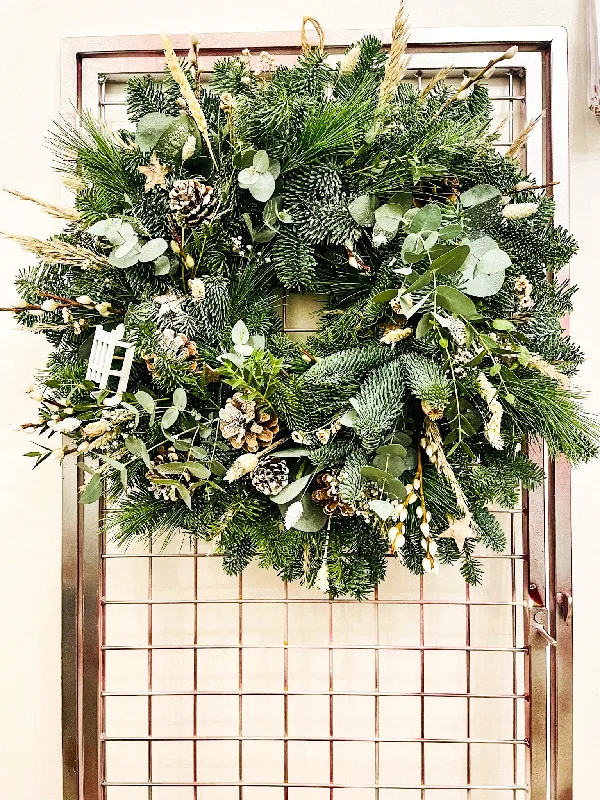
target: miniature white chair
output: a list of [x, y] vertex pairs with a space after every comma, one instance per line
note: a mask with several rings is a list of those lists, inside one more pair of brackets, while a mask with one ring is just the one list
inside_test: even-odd
[[[100, 325], [96, 326], [94, 338], [85, 379], [97, 382], [100, 391], [106, 389], [110, 375], [119, 378], [116, 394], [120, 397], [126, 390], [134, 354], [134, 349], [131, 344], [123, 340], [125, 325], [121, 324], [111, 331], [107, 331]], [[122, 365], [120, 369], [113, 369], [112, 364], [116, 347], [124, 350]]]

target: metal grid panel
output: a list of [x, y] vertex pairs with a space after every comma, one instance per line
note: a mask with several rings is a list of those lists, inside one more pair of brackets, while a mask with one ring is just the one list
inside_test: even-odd
[[[277, 577], [253, 567], [238, 578], [223, 576], [219, 558], [182, 539], [149, 551], [141, 547], [123, 553], [101, 538], [98, 570], [79, 576], [92, 601], [100, 584], [99, 643], [92, 634], [89, 650], [99, 646], [98, 681], [92, 675], [83, 699], [98, 716], [99, 764], [93, 769], [95, 741], [90, 736], [85, 797], [109, 800], [196, 800], [200, 798], [284, 798], [442, 800], [541, 797], [535, 786], [545, 786], [545, 723], [544, 717], [546, 690], [546, 652], [538, 636], [529, 641], [530, 597], [539, 590], [544, 603], [545, 561], [544, 493], [521, 509], [497, 511], [511, 547], [505, 555], [482, 553], [488, 575], [483, 587], [467, 588], [454, 570], [417, 579], [392, 562], [388, 578], [369, 601], [327, 600], [320, 593], [281, 583]], [[525, 123], [525, 70], [499, 72], [492, 89], [498, 117], [505, 118], [502, 146], [507, 146]], [[99, 77], [99, 110], [110, 125], [123, 121], [123, 75], [117, 70]], [[313, 329], [310, 312], [320, 306], [318, 296], [289, 296], [281, 303], [286, 330], [298, 337]], [[423, 57], [424, 69], [415, 70], [415, 82], [428, 78], [427, 70], [447, 62], [438, 53]], [[527, 105], [535, 110], [542, 98], [529, 95]], [[91, 533], [80, 519], [84, 547]], [[537, 551], [535, 564], [527, 555], [528, 543]], [[532, 695], [538, 705], [537, 722], [532, 713]], [[534, 733], [542, 753], [534, 756]], [[541, 163], [541, 149], [532, 160]]]

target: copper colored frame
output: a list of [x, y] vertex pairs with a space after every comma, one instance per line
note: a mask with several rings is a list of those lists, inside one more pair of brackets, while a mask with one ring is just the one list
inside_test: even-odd
[[[529, 703], [527, 742], [530, 800], [569, 800], [572, 796], [572, 624], [570, 470], [565, 461], [547, 463], [548, 479], [545, 487], [523, 498], [523, 540], [526, 546], [525, 592], [529, 597], [525, 629], [527, 658], [526, 693]], [[103, 653], [103, 552], [99, 526], [100, 508], [77, 505], [77, 493], [83, 474], [69, 458], [63, 468], [63, 564], [62, 659], [64, 800], [99, 800], [102, 796], [100, 681]], [[416, 53], [502, 49], [517, 42], [522, 50], [541, 53], [543, 102], [546, 113], [543, 132], [545, 181], [561, 180], [555, 192], [558, 222], [568, 224], [568, 116], [566, 70], [567, 59], [566, 32], [561, 28], [516, 28], [418, 29], [412, 32], [410, 50]], [[62, 54], [62, 113], [67, 116], [81, 103], [83, 65], [87, 59], [109, 59], [145, 56], [161, 59], [159, 36], [64, 39]], [[204, 38], [208, 58], [237, 52], [244, 46], [283, 54], [298, 46], [298, 32], [210, 34]], [[368, 31], [330, 31], [325, 38], [333, 51], [339, 51]], [[188, 50], [187, 36], [176, 36], [173, 43], [182, 53]], [[391, 31], [377, 31], [384, 43], [389, 43]], [[540, 450], [534, 456], [541, 464], [548, 461]], [[557, 642], [549, 648], [547, 638]], [[150, 572], [154, 559], [148, 558]], [[375, 595], [375, 610], [380, 602]]]

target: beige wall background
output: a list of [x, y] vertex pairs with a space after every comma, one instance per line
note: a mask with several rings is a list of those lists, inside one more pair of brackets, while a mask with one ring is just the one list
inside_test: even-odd
[[[25, 458], [26, 437], [7, 431], [9, 422], [26, 421], [34, 406], [19, 388], [43, 362], [47, 350], [42, 338], [14, 331], [9, 314], [0, 319], [1, 382], [0, 403], [0, 491], [3, 523], [0, 529], [0, 796], [5, 800], [59, 800], [61, 794], [60, 709], [60, 469], [49, 463], [32, 474]], [[285, 30], [297, 29], [304, 13], [317, 17], [325, 29], [390, 27], [397, 7], [397, 0], [345, 0], [344, 4], [327, 0], [265, 0], [253, 3], [236, 0], [216, 4], [130, 0], [77, 0], [22, 0], [18, 5], [2, 0], [0, 4], [3, 62], [0, 72], [0, 183], [51, 201], [59, 199], [60, 183], [53, 171], [43, 137], [59, 110], [60, 42], [66, 36], [137, 34], [156, 32]], [[415, 0], [409, 5], [414, 26], [454, 26], [560, 25], [568, 28], [571, 150], [571, 228], [582, 246], [572, 265], [572, 278], [580, 287], [571, 328], [590, 358], [582, 370], [581, 383], [591, 391], [589, 406], [600, 410], [600, 339], [598, 329], [597, 231], [600, 206], [600, 125], [586, 108], [587, 48], [585, 0], [454, 0]], [[597, 796], [596, 758], [600, 745], [600, 697], [597, 678], [599, 656], [597, 609], [600, 604], [600, 584], [594, 539], [597, 529], [596, 488], [600, 479], [600, 463], [594, 463], [574, 473], [573, 499], [575, 618], [575, 798], [581, 800]], [[34, 209], [4, 196], [0, 197], [0, 229], [45, 236], [57, 231], [56, 224]], [[27, 257], [11, 244], [0, 240], [0, 299], [6, 304], [16, 297], [12, 284], [13, 273], [27, 264]]]

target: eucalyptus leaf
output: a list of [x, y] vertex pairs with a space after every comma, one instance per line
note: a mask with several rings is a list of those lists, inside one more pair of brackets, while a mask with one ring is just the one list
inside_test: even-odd
[[202, 459], [206, 457], [208, 453], [206, 449], [198, 446], [192, 446], [189, 451], [192, 456], [197, 459]]
[[135, 138], [135, 142], [143, 153], [152, 151], [164, 132], [170, 127], [177, 118], [157, 112], [151, 112], [140, 119], [137, 124]]
[[210, 477], [211, 471], [208, 467], [198, 462], [189, 461], [184, 464], [186, 470], [195, 477], [199, 478], [201, 480], [206, 480]]
[[149, 394], [141, 389], [140, 391], [136, 392], [134, 396], [137, 401], [142, 408], [149, 413], [152, 414], [155, 412], [156, 404], [154, 398]]
[[164, 255], [162, 255], [155, 260], [153, 270], [155, 276], [159, 276], [168, 274], [171, 269], [171, 263], [168, 257]]
[[385, 231], [389, 233], [395, 234], [403, 217], [404, 211], [401, 206], [390, 204], [384, 204], [375, 209], [374, 214], [375, 222]]
[[416, 214], [412, 217], [410, 228], [410, 232], [415, 233], [423, 231], [437, 231], [441, 225], [442, 217], [441, 210], [439, 206], [435, 204], [428, 204], [419, 209]]
[[239, 173], [238, 178], [239, 185], [243, 188], [249, 189], [258, 179], [260, 175], [260, 173], [252, 167], [247, 167], [249, 168], [244, 169]]
[[254, 169], [261, 173], [265, 173], [269, 168], [269, 156], [265, 150], [258, 150], [254, 156], [253, 161], [253, 165]]
[[270, 161], [269, 167], [268, 169], [271, 174], [276, 181], [281, 172], [280, 162], [276, 159]]
[[356, 223], [362, 227], [369, 227], [373, 225], [375, 221], [375, 211], [378, 205], [377, 197], [369, 194], [365, 194], [358, 197], [348, 205], [348, 211]]
[[151, 467], [151, 461], [145, 444], [142, 439], [136, 437], [128, 436], [124, 441], [126, 448], [135, 456], [141, 458], [145, 465], [149, 468]]
[[173, 394], [173, 404], [176, 409], [181, 412], [185, 410], [187, 403], [187, 396], [186, 392], [182, 387], [178, 387]]
[[133, 249], [139, 245], [138, 237], [134, 235], [132, 238], [126, 239], [124, 243], [115, 248], [113, 252], [115, 259], [121, 259], [128, 255]]
[[499, 197], [500, 195], [498, 188], [492, 185], [485, 184], [481, 184], [473, 187], [460, 195], [460, 202], [464, 208], [469, 208], [488, 201], [495, 197]]
[[376, 482], [386, 493], [395, 498], [402, 501], [406, 496], [406, 490], [404, 484], [388, 472], [375, 467], [366, 466], [361, 468], [361, 474], [366, 480]]
[[438, 241], [444, 241], [457, 238], [461, 236], [463, 232], [461, 226], [457, 224], [450, 224], [440, 229], [438, 233]]
[[357, 418], [357, 411], [353, 408], [348, 410], [341, 416], [339, 420], [340, 424], [346, 427], [353, 428], [355, 427]]
[[168, 249], [168, 244], [166, 240], [162, 238], [155, 238], [145, 243], [141, 249], [138, 260], [143, 263], [153, 261], [162, 255]]
[[215, 460], [211, 460], [208, 465], [211, 472], [215, 475], [219, 477], [224, 477], [227, 472], [227, 470], [224, 465], [219, 462]]
[[192, 136], [196, 139], [196, 143], [194, 152], [190, 158], [203, 154], [203, 149], [202, 138], [196, 124], [188, 115], [182, 114], [172, 119], [171, 125], [165, 130], [156, 143], [154, 148], [161, 157], [168, 162], [176, 162], [181, 163], [182, 157], [182, 150], [188, 139]]
[[461, 245], [438, 257], [430, 265], [430, 269], [435, 271], [439, 274], [447, 275], [457, 271], [462, 266], [469, 255], [471, 248], [467, 245]]
[[244, 357], [249, 357], [254, 352], [254, 348], [250, 345], [236, 344], [233, 349], [238, 354]]
[[289, 503], [291, 502], [301, 494], [313, 477], [313, 473], [310, 473], [290, 483], [279, 492], [277, 494], [270, 497], [271, 501], [279, 505]]
[[108, 260], [112, 267], [113, 266], [122, 269], [126, 269], [131, 267], [138, 263], [141, 247], [137, 243], [124, 257], [120, 258], [116, 256], [114, 251], [109, 255]]
[[382, 500], [375, 499], [368, 502], [369, 507], [381, 520], [385, 521], [391, 517], [394, 512], [394, 506], [390, 502]]
[[413, 194], [409, 191], [400, 191], [393, 194], [389, 201], [393, 205], [397, 206], [401, 208], [404, 214], [413, 207]]
[[387, 455], [376, 455], [373, 460], [373, 466], [391, 475], [396, 478], [400, 477], [404, 471], [408, 468], [404, 457], [398, 457]]
[[96, 502], [102, 494], [103, 485], [101, 475], [97, 473], [94, 473], [80, 496], [80, 503], [85, 504], [90, 504]]
[[511, 331], [515, 330], [515, 325], [508, 320], [502, 319], [496, 319], [492, 322], [492, 326], [495, 330], [502, 331]]
[[[293, 527], [297, 530], [304, 532], [316, 532], [322, 530], [327, 523], [328, 518], [320, 506], [313, 502], [309, 494], [305, 494], [302, 498], [301, 502], [303, 507], [302, 515]], [[287, 505], [280, 505], [280, 511], [284, 517], [287, 510]]]
[[371, 298], [371, 302], [378, 304], [386, 303], [394, 299], [398, 294], [398, 289], [389, 289], [381, 292]]
[[271, 197], [275, 189], [275, 180], [273, 176], [269, 171], [264, 173], [259, 173], [256, 181], [251, 184], [249, 188], [250, 194], [257, 200], [261, 202], [267, 202]]
[[415, 335], [417, 339], [420, 339], [427, 335], [433, 328], [432, 316], [430, 313], [423, 315], [419, 321], [416, 328]]
[[378, 455], [401, 457], [401, 458], [405, 457], [407, 453], [407, 449], [403, 445], [399, 444], [392, 444], [388, 445], [384, 445], [380, 447], [376, 451]]
[[167, 429], [175, 423], [179, 416], [179, 409], [174, 406], [172, 406], [167, 409], [163, 415], [161, 422], [163, 428]]
[[450, 286], [438, 286], [436, 293], [437, 304], [444, 308], [452, 314], [464, 317], [468, 319], [474, 315], [477, 315], [477, 310], [472, 300], [462, 292]]
[[187, 487], [182, 484], [178, 482], [175, 485], [176, 491], [180, 494], [181, 498], [189, 509], [191, 510], [191, 496], [190, 492]]

